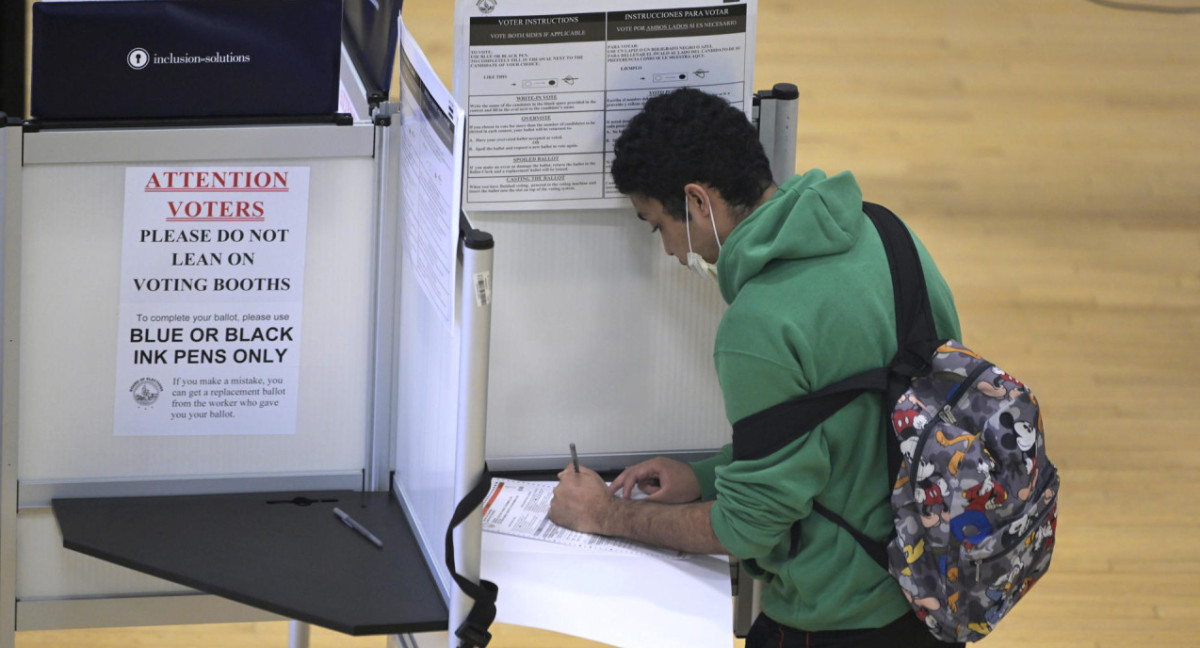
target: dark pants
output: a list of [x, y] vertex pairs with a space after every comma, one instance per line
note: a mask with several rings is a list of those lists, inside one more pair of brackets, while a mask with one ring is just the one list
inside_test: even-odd
[[908, 613], [884, 627], [871, 629], [823, 631], [810, 632], [781, 625], [762, 614], [758, 616], [746, 637], [745, 648], [940, 648], [964, 647], [963, 643], [950, 644], [937, 640], [913, 613]]

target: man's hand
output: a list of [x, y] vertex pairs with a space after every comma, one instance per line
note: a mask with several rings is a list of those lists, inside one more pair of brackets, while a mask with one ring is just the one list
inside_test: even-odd
[[606, 518], [610, 515], [612, 508], [620, 503], [609, 491], [603, 479], [595, 472], [585, 467], [580, 467], [577, 474], [573, 466], [569, 466], [558, 474], [559, 482], [555, 489], [549, 512], [549, 518], [558, 525], [581, 532], [600, 534], [607, 534], [604, 526]]
[[[715, 536], [710, 520], [713, 502], [698, 502], [699, 487], [691, 467], [676, 461], [657, 458], [627, 469], [622, 474], [629, 491], [638, 480], [634, 475], [642, 475], [644, 480], [659, 479], [660, 486], [647, 500], [657, 497], [659, 501], [635, 501], [615, 496], [596, 472], [580, 466], [578, 474], [571, 465], [558, 474], [559, 484], [555, 489], [548, 517], [558, 525], [582, 532], [628, 538], [652, 545], [693, 553], [728, 553]], [[614, 482], [614, 492], [621, 487]]]
[[699, 499], [701, 494], [700, 486], [693, 470], [688, 464], [663, 457], [656, 457], [627, 468], [611, 483], [609, 490], [613, 493], [621, 492], [623, 497], [628, 499], [635, 485], [648, 495], [647, 500], [665, 503], [685, 503]]

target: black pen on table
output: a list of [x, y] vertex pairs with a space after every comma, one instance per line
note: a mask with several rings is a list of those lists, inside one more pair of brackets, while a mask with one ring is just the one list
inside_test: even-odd
[[575, 473], [579, 473], [579, 466], [577, 453], [575, 444], [572, 442], [570, 446], [572, 461]]
[[378, 548], [382, 548], [383, 544], [381, 540], [339, 508], [334, 507], [333, 512], [341, 521], [371, 542]]

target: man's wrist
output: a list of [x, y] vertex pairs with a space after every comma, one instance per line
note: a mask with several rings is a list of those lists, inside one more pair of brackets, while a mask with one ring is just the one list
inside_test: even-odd
[[686, 504], [663, 504], [655, 502], [629, 500], [614, 497], [596, 519], [600, 529], [597, 534], [626, 538], [652, 545], [693, 553], [728, 553], [714, 534], [709, 517], [713, 502], [694, 502]]
[[634, 504], [632, 501], [614, 496], [605, 508], [604, 512], [599, 521], [601, 527], [600, 534], [610, 536], [629, 537], [631, 530], [630, 519], [633, 511], [629, 507]]

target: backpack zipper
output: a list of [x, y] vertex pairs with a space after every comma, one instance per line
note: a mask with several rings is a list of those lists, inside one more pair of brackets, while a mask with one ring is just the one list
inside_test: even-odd
[[[1021, 547], [1024, 543], [1019, 540], [1013, 544], [985, 557], [977, 558], [971, 561], [975, 566], [975, 583], [979, 580], [982, 562], [998, 559]], [[1041, 527], [1055, 510], [1058, 496], [1057, 490], [1051, 501], [1044, 504], [1044, 509], [1030, 528], [1036, 529]], [[1041, 493], [1052, 484], [1057, 476], [1057, 470], [1053, 470], [1046, 478], [1040, 480], [1035, 486], [1036, 493]]]
[[954, 426], [957, 420], [951, 411], [958, 403], [972, 388], [977, 378], [994, 365], [986, 361], [981, 361], [951, 393], [945, 405], [938, 410], [936, 417], [927, 422], [921, 433], [916, 447], [913, 453], [913, 466], [911, 470], [911, 482], [914, 500], [916, 496], [917, 481], [916, 477], [916, 467], [919, 463], [926, 443], [939, 419]]
[[952, 411], [961, 399], [969, 390], [973, 388], [979, 377], [987, 370], [994, 366], [991, 362], [983, 361], [969, 373], [961, 384], [957, 386], [948, 399], [946, 404], [941, 408], [938, 414], [939, 418], [949, 424], [956, 424], [957, 420]]

